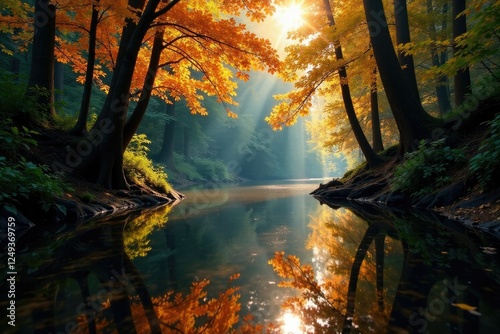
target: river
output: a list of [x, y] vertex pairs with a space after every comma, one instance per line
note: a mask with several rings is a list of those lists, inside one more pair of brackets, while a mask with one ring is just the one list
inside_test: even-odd
[[[2, 333], [149, 333], [159, 329], [165, 333], [214, 333], [229, 332], [228, 325], [237, 332], [256, 332], [259, 324], [273, 323], [275, 333], [495, 333], [500, 327], [500, 269], [498, 240], [426, 211], [409, 211], [380, 207], [368, 207], [357, 204], [348, 209], [334, 203], [321, 204], [309, 194], [318, 184], [318, 180], [292, 180], [271, 184], [228, 186], [215, 185], [183, 190], [187, 198], [173, 207], [163, 207], [85, 223], [60, 226], [57, 234], [35, 228], [26, 232], [17, 242], [16, 329], [2, 321]], [[3, 311], [7, 286], [3, 278], [1, 287]], [[290, 287], [278, 286], [285, 279]], [[279, 277], [278, 272], [288, 274], [288, 278]], [[274, 258], [275, 270], [268, 261]]]

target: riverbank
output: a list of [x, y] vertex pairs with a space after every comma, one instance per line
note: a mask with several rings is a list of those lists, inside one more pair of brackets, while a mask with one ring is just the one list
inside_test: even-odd
[[[97, 217], [115, 214], [130, 210], [137, 210], [166, 204], [173, 205], [184, 198], [182, 194], [171, 187], [163, 178], [159, 185], [148, 181], [148, 175], [156, 172], [150, 160], [145, 156], [136, 155], [131, 157], [142, 164], [138, 167], [133, 165], [133, 170], [126, 170], [124, 175], [132, 175], [136, 178], [126, 177], [130, 188], [122, 190], [112, 190], [99, 186], [71, 173], [61, 173], [52, 167], [57, 166], [64, 166], [68, 164], [68, 154], [71, 150], [72, 146], [81, 141], [80, 137], [71, 135], [63, 131], [48, 127], [29, 132], [29, 145], [23, 145], [15, 154], [15, 158], [22, 163], [17, 164], [3, 160], [4, 175], [2, 180], [10, 183], [9, 187], [2, 189], [4, 196], [11, 202], [4, 203], [0, 209], [0, 225], [3, 231], [9, 216], [16, 216], [17, 227], [24, 228], [37, 224], [47, 224], [52, 225], [64, 222], [78, 223]], [[157, 178], [165, 174], [157, 174]]]
[[368, 204], [433, 210], [444, 216], [481, 229], [494, 230], [500, 237], [500, 190], [498, 178], [500, 163], [498, 156], [500, 117], [497, 111], [499, 106], [497, 102], [470, 117], [456, 132], [454, 137], [428, 144], [422, 144], [419, 150], [407, 156], [403, 159], [399, 156], [397, 147], [390, 148], [381, 155], [384, 162], [370, 170], [365, 163], [348, 172], [341, 178], [322, 184], [311, 193], [319, 200], [324, 202], [349, 201]]

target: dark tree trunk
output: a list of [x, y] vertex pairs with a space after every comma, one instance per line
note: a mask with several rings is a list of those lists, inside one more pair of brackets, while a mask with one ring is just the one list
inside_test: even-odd
[[69, 132], [76, 134], [81, 134], [87, 130], [87, 121], [90, 107], [90, 103], [93, 83], [93, 78], [96, 54], [95, 50], [96, 46], [98, 20], [99, 12], [96, 6], [100, 2], [98, 0], [92, 4], [92, 11], [91, 22], [89, 32], [89, 39], [88, 54], [86, 72], [84, 87], [77, 124]]
[[[32, 47], [32, 56], [30, 72], [28, 83], [27, 94], [31, 96], [36, 94], [38, 103], [41, 111], [47, 115], [55, 116], [54, 101], [54, 64], [55, 58], [54, 54], [56, 23], [56, 9], [53, 4], [49, 4], [49, 0], [40, 0], [35, 2], [34, 26], [35, 25], [33, 44]], [[36, 93], [36, 87], [46, 90], [41, 94]]]
[[[396, 29], [396, 43], [397, 45], [409, 43], [411, 42], [408, 18], [407, 5], [406, 0], [395, 0], [394, 3], [395, 25]], [[403, 72], [408, 82], [409, 87], [413, 92], [415, 94], [416, 98], [420, 100], [419, 91], [415, 73], [414, 61], [412, 55], [405, 55], [404, 52], [398, 52], [398, 59], [400, 64], [403, 69]]]
[[84, 160], [81, 168], [86, 176], [100, 185], [110, 189], [128, 189], [123, 170], [123, 136], [129, 101], [131, 83], [139, 51], [142, 45], [142, 41], [154, 18], [154, 12], [161, 0], [150, 0], [136, 25], [133, 20], [129, 20], [124, 30], [124, 37], [120, 41], [118, 61], [113, 74], [112, 83], [102, 110], [95, 124], [91, 130], [91, 136], [99, 136], [100, 142]]
[[55, 61], [54, 68], [54, 88], [55, 92], [54, 95], [54, 99], [56, 103], [61, 102], [63, 101], [64, 85], [64, 64], [57, 61]]
[[371, 244], [379, 232], [379, 226], [376, 224], [371, 224], [368, 228], [363, 237], [356, 252], [352, 266], [349, 280], [348, 287], [346, 311], [344, 318], [343, 329], [342, 333], [350, 333], [353, 318], [355, 309], [355, 299], [357, 287], [357, 283], [359, 279], [360, 269], [366, 255]]
[[191, 160], [192, 159], [190, 153], [190, 135], [189, 128], [188, 126], [184, 126], [184, 156], [187, 161]]
[[378, 71], [375, 65], [372, 72], [372, 79], [370, 97], [371, 112], [372, 132], [372, 143], [373, 149], [376, 153], [380, 152], [384, 150], [381, 132], [381, 127], [380, 122], [378, 101], [377, 84], [377, 75]]
[[371, 42], [380, 75], [390, 106], [398, 127], [400, 135], [400, 154], [412, 151], [418, 147], [419, 140], [424, 139], [430, 139], [434, 128], [439, 122], [425, 112], [419, 99], [414, 95], [413, 90], [407, 86], [407, 82], [397, 58], [395, 50], [391, 40], [383, 7], [381, 0], [363, 0], [364, 7], [369, 29]]
[[[452, 3], [453, 27], [452, 25], [454, 43], [453, 44], [453, 51], [455, 56], [460, 50], [460, 47], [456, 43], [456, 39], [467, 32], [466, 21], [466, 15], [464, 14], [459, 16], [466, 8], [466, 0], [453, 0]], [[471, 93], [471, 82], [469, 68], [467, 67], [455, 73], [454, 79], [455, 103], [457, 106], [462, 104], [464, 101], [466, 96]]]
[[150, 100], [157, 72], [161, 54], [163, 47], [163, 38], [164, 30], [159, 29], [155, 34], [148, 70], [144, 81], [139, 100], [132, 114], [127, 121], [124, 128], [123, 151], [125, 151], [133, 136], [137, 130], [143, 118]]
[[[351, 127], [360, 148], [364, 155], [367, 162], [370, 167], [374, 167], [381, 162], [380, 158], [371, 147], [363, 132], [355, 112], [350, 90], [346, 68], [345, 66], [341, 66], [338, 70], [341, 86], [341, 90], [345, 108]], [[324, 4], [330, 27], [335, 27], [335, 22], [329, 0], [324, 0]], [[343, 60], [343, 55], [340, 41], [334, 41], [336, 60]]]
[[11, 72], [13, 75], [14, 81], [15, 83], [19, 83], [20, 66], [21, 62], [19, 58], [15, 56], [14, 56], [10, 59], [12, 59], [11, 68]]
[[[85, 175], [98, 184], [107, 188], [116, 189], [124, 189], [128, 187], [123, 170], [123, 137], [129, 102], [131, 84], [137, 59], [143, 40], [152, 23], [157, 16], [166, 13], [181, 0], [172, 0], [160, 10], [155, 12], [162, 0], [149, 0], [136, 24], [132, 19], [127, 20], [120, 43], [117, 61], [111, 82], [110, 89], [101, 112], [89, 135], [98, 142], [97, 147], [92, 147], [92, 149], [79, 168]], [[144, 4], [144, 0], [130, 0], [128, 5], [138, 9]]]
[[[437, 79], [436, 90], [436, 96], [437, 98], [439, 111], [441, 115], [445, 114], [451, 110], [451, 106], [449, 93], [448, 88], [448, 80], [446, 76], [442, 75]], [[432, 65], [436, 67], [440, 66], [445, 62], [441, 62], [442, 55], [447, 53], [443, 52], [439, 53], [435, 45], [431, 43], [431, 49]], [[429, 26], [430, 33], [432, 39], [437, 40], [437, 33], [436, 28], [434, 22], [431, 22]], [[434, 11], [433, 4], [432, 0], [427, 0], [427, 11], [430, 15]], [[446, 3], [443, 7], [443, 15], [447, 10], [447, 6]], [[443, 19], [443, 24], [447, 23]], [[445, 26], [442, 27], [445, 29]]]
[[375, 247], [376, 269], [376, 279], [377, 301], [378, 306], [381, 313], [384, 309], [384, 261], [385, 253], [384, 255], [385, 241], [385, 234], [380, 234], [375, 237]]
[[165, 163], [168, 169], [173, 171], [177, 171], [174, 160], [174, 138], [176, 122], [175, 115], [175, 102], [171, 101], [166, 107], [166, 113], [170, 116], [168, 120], [165, 125], [162, 146], [160, 153], [158, 155], [158, 161]]
[[156, 313], [152, 299], [145, 283], [139, 272], [130, 259], [126, 253], [124, 253], [123, 260], [125, 269], [131, 280], [130, 280], [139, 297], [150, 328], [148, 333], [155, 334], [160, 334], [162, 333], [160, 325], [160, 322]]

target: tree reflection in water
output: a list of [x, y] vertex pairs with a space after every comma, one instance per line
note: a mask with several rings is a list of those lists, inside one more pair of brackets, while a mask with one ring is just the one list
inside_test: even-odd
[[[23, 323], [20, 333], [293, 333], [331, 333], [434, 332], [441, 331], [454, 333], [493, 332], [500, 327], [497, 303], [500, 272], [496, 255], [481, 250], [492, 245], [484, 236], [474, 234], [454, 222], [445, 221], [428, 212], [420, 213], [392, 210], [384, 208], [353, 206], [348, 211], [331, 204], [332, 209], [319, 208], [310, 219], [310, 233], [307, 245], [313, 252], [312, 264], [303, 264], [297, 257], [279, 252], [270, 261], [277, 274], [284, 278], [280, 286], [301, 292], [283, 303], [280, 324], [256, 324], [257, 318], [251, 315], [240, 316], [239, 290], [234, 284], [238, 274], [229, 277], [225, 291], [212, 298], [207, 292], [208, 281], [203, 279], [193, 283], [189, 291], [182, 294], [173, 290], [155, 297], [151, 293], [153, 286], [148, 286], [132, 260], [148, 253], [150, 232], [162, 226], [166, 248], [160, 270], [167, 286], [174, 290], [178, 281], [175, 268], [176, 244], [175, 233], [165, 226], [170, 209], [164, 208], [87, 224], [70, 233], [60, 235], [47, 246], [47, 241], [41, 241], [26, 252], [21, 252], [22, 280], [19, 284], [19, 300], [30, 300], [30, 305], [18, 310], [18, 323]], [[34, 257], [41, 248], [46, 252]], [[80, 298], [71, 298], [77, 292]]]
[[[239, 275], [235, 274], [229, 278], [227, 288], [215, 298], [208, 298], [206, 289], [210, 281], [202, 280], [192, 283], [189, 293], [183, 294], [172, 291], [158, 297], [152, 297], [141, 275], [131, 260], [138, 256], [144, 256], [149, 250], [148, 234], [154, 229], [166, 223], [170, 207], [163, 207], [162, 209], [95, 222], [92, 227], [86, 227], [79, 231], [60, 236], [59, 240], [51, 243], [51, 257], [33, 259], [32, 253], [28, 254], [31, 259], [26, 263], [23, 281], [18, 285], [22, 295], [19, 300], [31, 300], [30, 304], [18, 313], [18, 323], [22, 325], [20, 333], [229, 333], [237, 322], [240, 308], [238, 290], [232, 283]], [[246, 316], [241, 323], [238, 331], [250, 333], [260, 332], [265, 326], [253, 324], [252, 316]], [[76, 304], [66, 297], [76, 292], [71, 287], [76, 287], [79, 292], [81, 302]], [[165, 233], [167, 245], [174, 246], [171, 234]], [[33, 253], [39, 247], [47, 246], [46, 242], [41, 244], [34, 243]], [[168, 275], [169, 280], [175, 280], [174, 276]], [[168, 256], [176, 256], [174, 251]], [[167, 263], [173, 263], [168, 258]]]
[[433, 333], [437, 332], [464, 333], [494, 332], [499, 328], [498, 293], [492, 295], [491, 291], [496, 291], [500, 282], [500, 273], [496, 256], [480, 251], [492, 243], [484, 235], [476, 234], [461, 225], [437, 216], [431, 212], [411, 212], [350, 203], [340, 203], [350, 206], [349, 211], [331, 203], [326, 203], [335, 210], [324, 211], [311, 221], [313, 231], [307, 244], [314, 252], [313, 266], [301, 264], [298, 258], [278, 252], [270, 263], [283, 279], [279, 286], [298, 289], [302, 295], [287, 299], [283, 306], [290, 313], [300, 317], [304, 323], [304, 333], [409, 333]]

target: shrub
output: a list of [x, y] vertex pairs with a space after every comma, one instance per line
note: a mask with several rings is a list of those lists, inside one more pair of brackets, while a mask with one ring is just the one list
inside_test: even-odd
[[25, 86], [16, 82], [12, 74], [4, 72], [0, 72], [0, 112], [2, 119], [7, 119], [10, 121], [15, 118], [17, 123], [36, 125], [47, 123], [48, 119], [46, 114], [39, 111], [42, 106], [38, 101], [39, 97], [49, 94], [46, 89], [38, 87], [31, 87], [28, 94], [26, 94]]
[[147, 146], [150, 142], [144, 134], [134, 135], [124, 154], [124, 158], [123, 165], [127, 178], [138, 184], [150, 186], [160, 191], [167, 192], [171, 191], [172, 188], [167, 181], [167, 175], [165, 172], [163, 167], [154, 165], [152, 161], [147, 156], [148, 148]]
[[37, 145], [37, 142], [31, 137], [38, 134], [38, 132], [29, 129], [25, 127], [19, 128], [15, 126], [10, 126], [7, 124], [2, 124], [0, 127], [0, 152], [3, 152], [6, 156], [14, 158], [19, 156], [20, 150], [30, 150], [30, 148]]
[[495, 118], [490, 123], [490, 130], [489, 137], [482, 142], [477, 154], [470, 160], [470, 164], [469, 166], [471, 174], [477, 177], [480, 187], [485, 191], [493, 188], [499, 185], [498, 175], [500, 172], [500, 114], [497, 114]]
[[429, 193], [431, 193], [438, 189], [446, 186], [451, 183], [450, 171], [458, 164], [465, 163], [464, 152], [460, 149], [452, 149], [444, 144], [444, 140], [439, 140], [429, 144], [424, 141], [421, 142], [418, 150], [405, 155], [405, 160], [401, 165], [397, 167], [392, 182], [392, 188], [403, 192], [410, 193], [413, 197], [420, 198]]
[[6, 164], [6, 157], [0, 157], [0, 184], [2, 184], [0, 191], [0, 202], [5, 203], [11, 211], [16, 211], [12, 209], [20, 204], [20, 200], [37, 199], [43, 210], [48, 211], [51, 206], [55, 205], [54, 198], [61, 195], [66, 191], [70, 190], [68, 186], [59, 178], [55, 175], [50, 173], [50, 168], [47, 166], [39, 166], [22, 158], [18, 164]]

